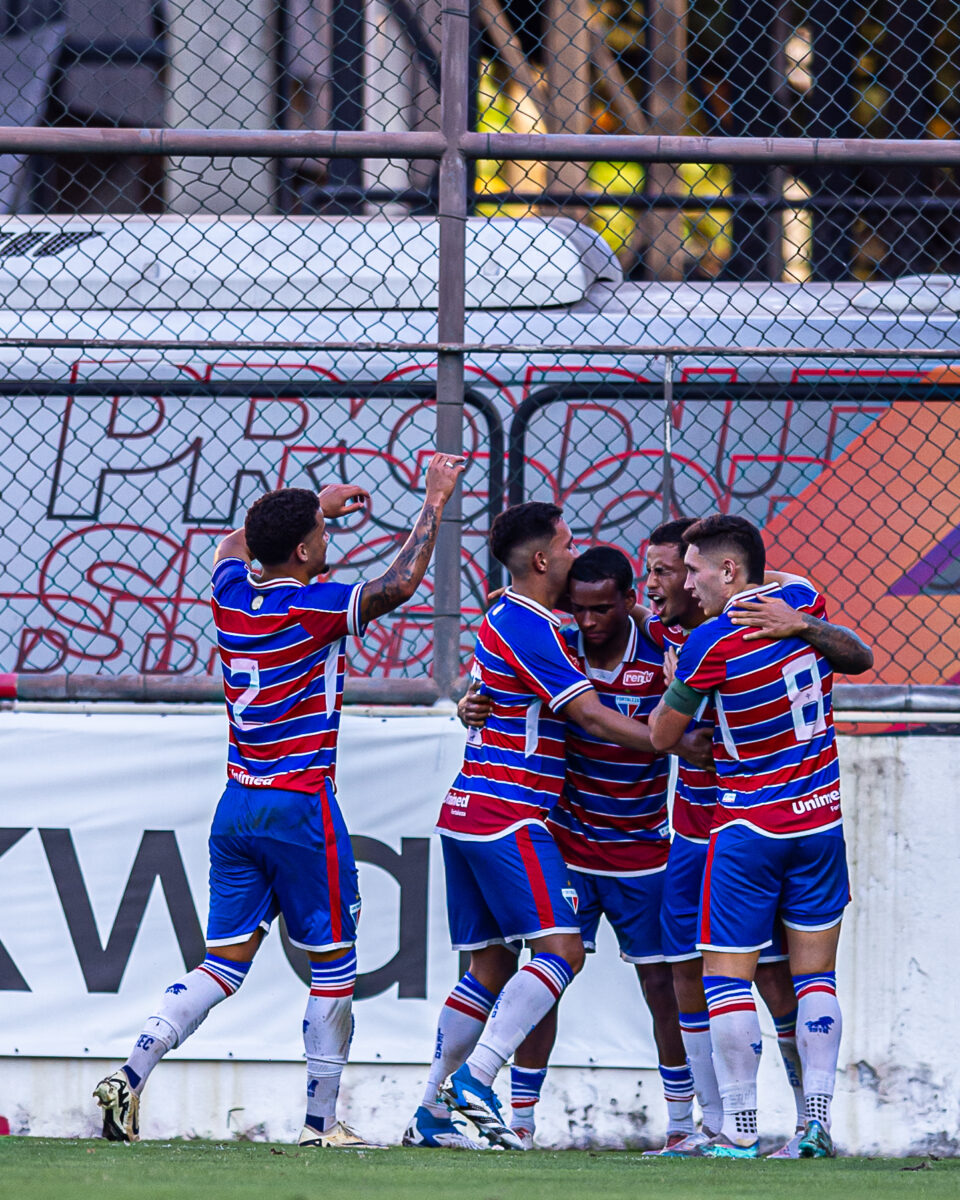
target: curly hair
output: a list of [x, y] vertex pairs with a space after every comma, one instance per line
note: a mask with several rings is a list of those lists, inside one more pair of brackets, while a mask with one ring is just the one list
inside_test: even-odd
[[320, 504], [318, 494], [304, 488], [282, 488], [263, 495], [250, 507], [245, 518], [244, 529], [247, 545], [251, 554], [266, 568], [286, 562], [315, 526]]

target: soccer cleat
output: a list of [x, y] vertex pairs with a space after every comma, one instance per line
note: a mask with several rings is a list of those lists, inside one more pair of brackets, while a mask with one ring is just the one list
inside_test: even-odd
[[799, 1150], [799, 1143], [805, 1130], [802, 1127], [797, 1129], [792, 1137], [779, 1149], [765, 1156], [771, 1159], [797, 1159], [800, 1157]]
[[465, 1063], [460, 1067], [440, 1094], [441, 1098], [452, 1109], [460, 1113], [473, 1123], [479, 1134], [493, 1146], [500, 1146], [506, 1149], [523, 1150], [523, 1143], [519, 1136], [503, 1121], [500, 1103], [491, 1087], [483, 1084], [473, 1076]]
[[338, 1121], [325, 1133], [308, 1126], [304, 1126], [297, 1143], [301, 1147], [325, 1148], [355, 1150], [373, 1150], [386, 1149], [385, 1145], [369, 1141], [358, 1134], [342, 1121]]
[[125, 1072], [121, 1068], [113, 1074], [101, 1080], [96, 1087], [93, 1094], [103, 1112], [102, 1135], [106, 1140], [131, 1143], [139, 1140], [139, 1097], [133, 1089]]
[[830, 1134], [824, 1125], [816, 1120], [809, 1120], [804, 1132], [798, 1143], [799, 1158], [831, 1158], [836, 1157], [836, 1151]]
[[758, 1148], [758, 1140], [747, 1146], [740, 1145], [731, 1141], [721, 1134], [702, 1146], [695, 1157], [747, 1159], [755, 1159], [759, 1157]]
[[524, 1127], [511, 1127], [513, 1131], [522, 1143], [521, 1148], [526, 1151], [535, 1149], [534, 1142], [534, 1132], [528, 1128]]
[[475, 1141], [462, 1132], [449, 1115], [445, 1117], [436, 1115], [422, 1104], [417, 1110], [402, 1137], [401, 1144], [408, 1147], [443, 1148], [463, 1150], [486, 1150], [487, 1147]]
[[709, 1134], [699, 1131], [676, 1138], [669, 1136], [666, 1145], [659, 1150], [644, 1152], [644, 1156], [653, 1156], [671, 1158], [701, 1157], [702, 1147], [709, 1144], [712, 1140]]

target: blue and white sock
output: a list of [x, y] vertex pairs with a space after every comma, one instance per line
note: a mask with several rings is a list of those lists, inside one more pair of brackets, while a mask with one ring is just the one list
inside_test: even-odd
[[357, 959], [355, 950], [352, 946], [342, 957], [322, 962], [311, 962], [311, 984], [303, 1025], [303, 1038], [307, 1062], [307, 1076], [305, 1125], [324, 1133], [336, 1123], [336, 1108], [341, 1076], [346, 1062], [353, 1031], [352, 1002], [356, 977]]
[[750, 982], [741, 978], [704, 975], [703, 984], [708, 1004], [713, 1057], [724, 1113], [722, 1132], [730, 1141], [742, 1145], [751, 1144], [757, 1140], [757, 1075], [762, 1042], [758, 1016]]
[[528, 1130], [531, 1136], [535, 1133], [535, 1108], [541, 1097], [541, 1090], [547, 1074], [547, 1067], [536, 1069], [525, 1068], [512, 1065], [510, 1073], [511, 1079], [511, 1127], [516, 1130]]
[[797, 1026], [797, 1044], [802, 1066], [806, 1120], [819, 1120], [829, 1131], [831, 1120], [831, 1104], [834, 1091], [842, 1028], [842, 1017], [836, 993], [836, 972], [831, 971], [822, 973], [794, 975], [793, 982], [798, 1001]]
[[124, 1067], [133, 1089], [139, 1094], [152, 1070], [168, 1051], [182, 1044], [199, 1026], [213, 1007], [236, 992], [242, 984], [250, 968], [250, 964], [231, 961], [208, 952], [202, 963], [166, 989], [156, 1013], [148, 1019]]
[[789, 1083], [794, 1095], [797, 1113], [797, 1128], [803, 1127], [805, 1119], [805, 1104], [801, 1061], [797, 1045], [797, 1008], [790, 1013], [780, 1017], [773, 1016], [775, 1028], [777, 1033], [778, 1045]]
[[668, 1136], [676, 1133], [688, 1134], [694, 1131], [693, 1107], [694, 1093], [693, 1074], [687, 1062], [675, 1067], [660, 1065], [659, 1072], [661, 1077], [668, 1114], [667, 1129]]
[[438, 1116], [450, 1116], [445, 1105], [438, 1103], [438, 1093], [445, 1080], [463, 1064], [476, 1045], [495, 1001], [495, 996], [467, 972], [456, 985], [445, 1002], [439, 1015], [434, 1055], [423, 1100], [424, 1106]]
[[684, 1047], [692, 1072], [695, 1091], [701, 1109], [702, 1125], [712, 1135], [719, 1133], [723, 1123], [723, 1108], [712, 1058], [712, 1049], [708, 1010], [696, 1013], [679, 1013], [679, 1021]]
[[509, 980], [498, 997], [483, 1035], [466, 1063], [474, 1077], [489, 1086], [502, 1066], [525, 1038], [560, 998], [575, 975], [564, 957], [551, 953], [538, 953]]

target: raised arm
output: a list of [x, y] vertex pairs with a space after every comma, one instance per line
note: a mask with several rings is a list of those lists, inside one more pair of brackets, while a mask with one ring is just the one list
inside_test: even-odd
[[733, 624], [750, 628], [751, 632], [744, 635], [744, 640], [771, 638], [799, 637], [824, 656], [836, 672], [852, 675], [862, 674], [873, 666], [874, 658], [872, 650], [851, 629], [830, 623], [793, 608], [780, 598], [760, 595], [754, 601], [742, 601], [728, 613]]
[[246, 541], [244, 529], [240, 528], [226, 535], [217, 546], [214, 555], [214, 565], [225, 559], [239, 559], [249, 564], [252, 560]]
[[361, 619], [364, 624], [406, 603], [415, 593], [424, 576], [435, 546], [443, 510], [466, 466], [466, 457], [438, 453], [433, 456], [427, 470], [424, 502], [416, 524], [396, 557], [384, 574], [364, 584], [361, 601]]

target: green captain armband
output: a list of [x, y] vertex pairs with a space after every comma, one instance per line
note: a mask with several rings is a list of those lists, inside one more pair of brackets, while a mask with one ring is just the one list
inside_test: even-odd
[[691, 717], [695, 715], [707, 693], [699, 691], [674, 678], [663, 697], [663, 703], [683, 714]]

